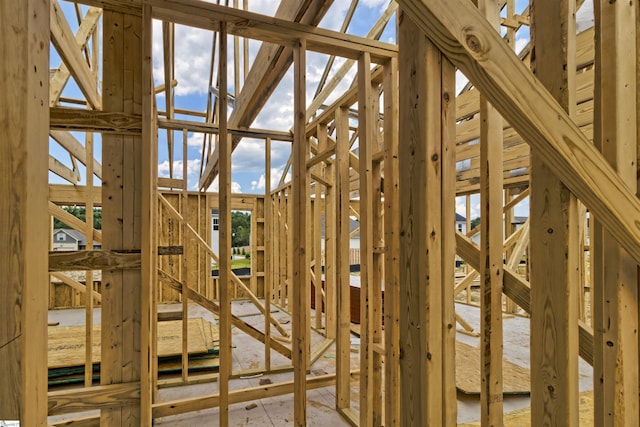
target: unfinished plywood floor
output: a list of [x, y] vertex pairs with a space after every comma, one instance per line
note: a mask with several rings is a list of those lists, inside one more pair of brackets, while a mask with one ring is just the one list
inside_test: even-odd
[[[282, 426], [293, 425], [293, 399], [291, 395], [270, 398], [230, 405], [230, 426]], [[506, 360], [523, 368], [529, 369], [529, 319], [521, 317], [509, 317], [504, 320], [505, 327], [504, 352]], [[311, 390], [307, 394], [308, 426], [349, 426], [335, 410], [335, 392], [333, 386], [321, 389]], [[233, 327], [233, 348], [234, 370], [252, 369], [264, 366], [263, 345]], [[218, 425], [218, 408], [208, 410], [162, 418], [155, 421], [154, 426], [179, 427], [212, 425]], [[177, 387], [160, 388], [157, 399], [161, 402], [218, 393], [218, 385], [214, 382]], [[480, 418], [479, 396], [471, 396], [458, 393], [458, 423], [474, 422]], [[287, 372], [251, 378], [233, 379], [230, 384], [231, 390], [258, 386], [261, 379], [267, 378], [276, 383], [292, 379], [292, 372]], [[61, 326], [79, 325], [84, 322], [84, 309], [51, 311], [49, 315], [49, 321], [59, 321]], [[233, 302], [233, 312], [262, 330], [264, 322], [257, 309], [249, 302]], [[311, 375], [321, 375], [335, 372], [335, 346], [331, 346], [311, 367]], [[504, 405], [506, 413], [529, 407], [529, 396], [505, 396]], [[457, 304], [456, 309], [475, 329], [479, 331], [479, 308]], [[580, 391], [592, 390], [592, 369], [581, 360], [580, 369]], [[198, 317], [215, 322], [213, 315], [196, 305], [190, 305], [189, 317]], [[358, 338], [353, 334], [352, 368], [356, 369], [359, 363]], [[287, 313], [272, 309], [272, 315], [282, 322], [287, 330], [291, 327]], [[474, 347], [479, 346], [479, 338], [458, 334], [458, 341]], [[352, 409], [358, 410], [358, 385], [355, 381], [352, 386]], [[272, 351], [272, 366], [286, 365], [287, 359]], [[317, 347], [323, 340], [322, 336], [314, 332], [312, 336], [312, 348]], [[180, 309], [179, 305], [162, 305], [159, 311], [172, 311]], [[50, 417], [50, 421], [73, 418], [80, 414], [74, 414], [70, 416]], [[95, 309], [96, 324], [99, 323], [99, 309]], [[88, 412], [81, 415], [92, 414]]]

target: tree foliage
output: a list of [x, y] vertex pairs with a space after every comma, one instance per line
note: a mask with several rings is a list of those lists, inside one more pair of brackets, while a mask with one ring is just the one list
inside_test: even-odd
[[250, 246], [251, 222], [251, 214], [246, 212], [238, 211], [232, 211], [231, 215], [232, 215], [231, 227], [232, 245], [233, 247]]
[[[83, 206], [66, 206], [62, 208], [72, 215], [84, 222], [86, 221], [86, 208]], [[101, 208], [94, 208], [93, 221], [93, 228], [100, 230], [102, 223], [102, 213]], [[63, 228], [73, 228], [68, 225], [54, 217], [54, 229]]]
[[473, 229], [480, 225], [480, 218], [478, 217], [473, 219], [472, 219], [470, 223], [471, 229]]

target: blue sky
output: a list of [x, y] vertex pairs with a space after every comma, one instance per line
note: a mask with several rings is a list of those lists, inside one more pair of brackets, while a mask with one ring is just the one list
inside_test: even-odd
[[[207, 102], [209, 67], [211, 55], [212, 32], [177, 25], [175, 32], [175, 77], [178, 82], [175, 92], [175, 107], [205, 112]], [[264, 140], [244, 139], [234, 152], [232, 159], [233, 192], [263, 193], [265, 172], [264, 155]], [[252, 127], [285, 131], [291, 128], [293, 121], [293, 81], [290, 69], [254, 123]], [[389, 0], [360, 0], [348, 30], [350, 34], [364, 36], [387, 6]], [[188, 148], [187, 163], [189, 188], [196, 189], [199, 175], [203, 135], [190, 133], [188, 137]], [[310, 52], [307, 57], [307, 99], [309, 104], [329, 56]], [[290, 143], [273, 141], [271, 153], [272, 161], [272, 185], [276, 186], [290, 152]], [[335, 1], [319, 26], [339, 31], [350, 1]], [[162, 51], [162, 26], [160, 22], [154, 22], [154, 76], [157, 85], [164, 82]], [[169, 166], [165, 131], [159, 133], [159, 176], [168, 176]], [[273, 16], [280, 0], [249, 0], [249, 10]], [[174, 139], [174, 177], [182, 177], [182, 132], [176, 132]], [[325, 103], [330, 103], [345, 90], [356, 73], [353, 68], [334, 93]], [[62, 6], [74, 32], [78, 29], [72, 4], [61, 1]], [[395, 43], [395, 18], [391, 19], [380, 40]], [[67, 97], [82, 98], [80, 92], [71, 78], [62, 95]], [[52, 139], [49, 152], [70, 167], [71, 163]], [[516, 50], [520, 50], [529, 40], [528, 27], [516, 35]], [[593, 7], [588, 0], [581, 12], [583, 21], [591, 20], [589, 9]], [[233, 63], [229, 62], [229, 92], [234, 93]], [[61, 59], [51, 47], [51, 68], [57, 68]], [[101, 154], [100, 135], [95, 135], [95, 156], [100, 161]], [[251, 61], [261, 45], [255, 41], [249, 41]], [[517, 215], [528, 215], [528, 202], [523, 202], [516, 211]], [[520, 14], [528, 4], [528, 0], [516, 0], [516, 11]], [[472, 197], [472, 217], [477, 216], [479, 202], [477, 197]], [[157, 95], [158, 108], [164, 110], [164, 92]], [[457, 81], [458, 88], [463, 87], [467, 80], [458, 72]], [[465, 216], [464, 204], [460, 198], [457, 204], [457, 211]], [[332, 69], [333, 74], [345, 60], [337, 58]], [[81, 185], [85, 182], [84, 167], [80, 164]], [[233, 59], [233, 44], [229, 40], [229, 60]], [[60, 178], [50, 173], [50, 182], [61, 182]], [[75, 134], [79, 141], [84, 142], [84, 134]], [[176, 118], [197, 119], [177, 115]], [[212, 189], [217, 189], [217, 180]], [[87, 8], [83, 6], [83, 14]]]

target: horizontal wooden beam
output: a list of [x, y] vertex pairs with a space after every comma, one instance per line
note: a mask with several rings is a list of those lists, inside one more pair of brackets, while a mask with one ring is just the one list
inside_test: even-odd
[[292, 46], [298, 39], [306, 39], [308, 50], [333, 55], [356, 59], [364, 52], [370, 53], [373, 62], [384, 63], [388, 58], [397, 56], [397, 46], [365, 38], [319, 28], [313, 26], [276, 18], [196, 0], [142, 0], [146, 4], [151, 5], [154, 18], [189, 26], [218, 31], [220, 21], [227, 21], [227, 29], [229, 34], [284, 46]]
[[446, 2], [411, 0], [398, 0], [401, 6], [425, 33], [470, 80], [530, 145], [537, 150], [550, 168], [575, 195], [600, 219], [608, 230], [636, 261], [640, 263], [640, 201], [544, 87], [522, 63], [512, 50], [492, 28], [472, 3], [466, 0], [450, 0]]
[[[112, 134], [137, 134], [141, 133], [142, 116], [135, 114], [113, 113], [75, 108], [63, 107], [52, 107], [50, 111], [50, 129], [55, 130], [94, 132]], [[182, 131], [186, 129], [191, 132], [196, 132], [214, 134], [218, 134], [218, 125], [193, 121], [158, 119], [158, 128], [163, 129]], [[292, 141], [293, 137], [290, 132], [274, 131], [262, 129], [244, 128], [229, 128], [229, 133], [243, 137], [262, 139], [270, 138], [279, 141]]]
[[[160, 403], [153, 405], [153, 417], [156, 418], [180, 414], [213, 408], [219, 406], [219, 395], [210, 395], [194, 398], [190, 398]], [[229, 403], [232, 404], [244, 402], [289, 394], [293, 392], [294, 381], [287, 381], [285, 382], [231, 391], [229, 393]], [[335, 373], [316, 376], [309, 376], [306, 381], [307, 390], [311, 390], [335, 385]], [[352, 377], [358, 375], [360, 371], [351, 371]]]
[[111, 11], [124, 13], [129, 15], [138, 16], [142, 16], [142, 4], [141, 0], [67, 0], [75, 3], [82, 4], [109, 10]]
[[[86, 203], [89, 196], [87, 190], [87, 186], [77, 185], [53, 184], [49, 184], [49, 201], [61, 206], [77, 205], [84, 206]], [[91, 192], [92, 199], [94, 206], [101, 206], [102, 202], [102, 192], [100, 187], [94, 187]]]
[[140, 397], [140, 385], [138, 382], [126, 383], [108, 385], [104, 385], [78, 389], [48, 392], [48, 416], [56, 415], [123, 406], [129, 404], [138, 404]]
[[50, 129], [57, 130], [96, 132], [114, 134], [122, 134], [137, 135], [141, 133], [142, 119], [141, 115], [135, 114], [116, 113], [64, 107], [55, 107], [50, 109]]
[[49, 272], [66, 271], [78, 271], [97, 270], [108, 271], [128, 269], [139, 269], [141, 266], [141, 256], [140, 252], [119, 252], [104, 250], [94, 250], [90, 251], [49, 251]]
[[[211, 134], [218, 134], [218, 125], [209, 123], [171, 119], [158, 119], [158, 128], [162, 129], [182, 131], [185, 129], [190, 132], [197, 132]], [[274, 131], [261, 129], [245, 128], [230, 128], [227, 129], [230, 134], [242, 137], [261, 139], [271, 138], [271, 140], [292, 142], [293, 136], [290, 132]]]
[[100, 427], [100, 414], [96, 415], [93, 415], [62, 420], [60, 421], [49, 423], [49, 427]]

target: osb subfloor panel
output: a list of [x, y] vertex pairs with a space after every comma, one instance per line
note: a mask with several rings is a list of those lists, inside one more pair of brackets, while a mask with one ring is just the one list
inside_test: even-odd
[[[230, 406], [230, 426], [293, 426], [293, 399], [291, 395], [284, 396], [236, 404]], [[529, 370], [529, 320], [521, 317], [510, 317], [504, 319], [504, 359], [524, 370]], [[332, 386], [307, 392], [307, 425], [312, 426], [344, 426], [348, 425], [335, 410], [335, 391]], [[263, 345], [233, 327], [233, 370], [237, 371], [264, 366]], [[155, 420], [154, 426], [184, 427], [189, 426], [218, 425], [218, 409], [213, 409]], [[218, 393], [218, 383], [205, 383], [179, 387], [163, 388], [159, 390], [158, 401], [163, 402]], [[458, 424], [474, 422], [480, 418], [479, 396], [458, 393]], [[264, 320], [250, 302], [235, 302], [232, 311], [259, 329], [264, 329]], [[230, 390], [259, 386], [260, 379], [268, 378], [274, 383], [291, 380], [293, 375], [289, 372], [254, 378], [235, 379], [230, 382]], [[50, 311], [49, 321], [61, 321], [61, 326], [83, 323], [85, 310]], [[311, 376], [335, 372], [335, 347], [331, 347], [311, 368]], [[529, 407], [529, 396], [505, 396], [504, 403], [505, 414]], [[479, 332], [479, 308], [457, 304], [456, 311]], [[590, 367], [581, 361], [580, 370], [580, 391], [586, 391], [592, 388], [592, 372]], [[190, 305], [189, 316], [215, 322], [217, 320], [205, 310], [195, 305]], [[352, 339], [351, 367], [356, 370], [359, 360], [359, 339], [354, 335]], [[518, 412], [512, 416], [521, 416], [521, 420], [507, 421], [506, 426], [529, 426], [529, 413]], [[290, 329], [290, 319], [286, 313], [273, 308], [272, 315], [280, 321], [286, 329]], [[458, 334], [457, 340], [478, 349], [479, 338]], [[287, 364], [287, 359], [272, 350], [271, 359], [273, 368]], [[356, 381], [352, 385], [352, 408], [358, 412], [358, 385]], [[312, 336], [312, 348], [316, 348], [323, 340], [322, 336], [314, 332]], [[69, 416], [50, 417], [50, 421], [78, 417], [80, 413]], [[175, 311], [180, 305], [161, 306], [160, 310]], [[247, 409], [251, 403], [257, 404], [253, 409]], [[273, 328], [271, 333], [277, 333]]]
[[[456, 344], [456, 385], [459, 391], [468, 394], [479, 394], [481, 390], [480, 365], [480, 349], [458, 341]], [[511, 394], [528, 394], [530, 391], [530, 377], [529, 370], [512, 363], [507, 360], [503, 360], [504, 393]]]
[[[85, 361], [85, 326], [48, 326], [48, 368], [57, 368], [83, 365]], [[200, 318], [190, 318], [188, 324], [188, 347], [189, 353], [205, 353], [217, 346], [218, 337], [217, 326]], [[181, 354], [182, 336], [182, 321], [164, 321], [158, 323], [158, 356], [173, 356]], [[92, 361], [97, 364], [101, 359], [100, 349], [101, 339], [101, 324], [93, 326], [92, 349]]]

